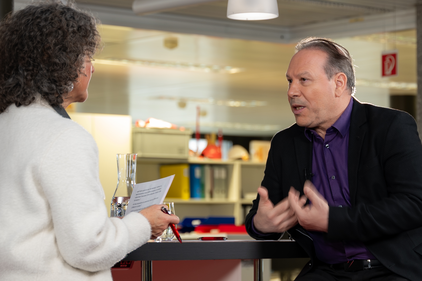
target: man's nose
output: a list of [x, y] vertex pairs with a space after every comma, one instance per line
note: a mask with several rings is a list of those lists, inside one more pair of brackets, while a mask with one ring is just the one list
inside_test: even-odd
[[296, 84], [297, 83], [291, 82], [289, 85], [289, 87], [287, 93], [290, 98], [296, 97], [300, 95], [300, 91]]

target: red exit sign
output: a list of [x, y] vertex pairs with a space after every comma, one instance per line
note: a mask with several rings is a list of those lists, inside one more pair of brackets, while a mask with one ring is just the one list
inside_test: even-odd
[[387, 51], [382, 53], [382, 57], [381, 61], [382, 65], [381, 64], [382, 70], [382, 77], [386, 77], [395, 76], [397, 75], [398, 55], [397, 49], [392, 51]]

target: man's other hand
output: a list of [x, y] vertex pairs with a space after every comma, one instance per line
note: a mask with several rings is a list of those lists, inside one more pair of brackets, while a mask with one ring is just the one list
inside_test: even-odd
[[255, 229], [263, 233], [280, 233], [284, 232], [292, 227], [298, 223], [298, 221], [294, 212], [290, 207], [289, 202], [287, 198], [284, 199], [275, 206], [270, 200], [268, 196], [268, 190], [264, 187], [258, 187], [258, 193], [260, 197], [259, 202], [257, 213], [254, 217], [253, 222]]
[[[299, 224], [307, 230], [324, 232], [328, 232], [328, 227], [329, 207], [327, 202], [310, 181], [306, 181], [304, 185], [304, 193], [305, 195], [300, 198], [299, 196], [299, 192], [292, 187], [289, 192], [288, 199], [290, 206], [294, 211], [298, 220]], [[306, 198], [310, 199], [310, 204], [305, 206]]]

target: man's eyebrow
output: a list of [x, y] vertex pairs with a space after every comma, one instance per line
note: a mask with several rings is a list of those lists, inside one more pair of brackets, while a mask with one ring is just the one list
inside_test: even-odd
[[[305, 71], [300, 73], [299, 73], [295, 76], [300, 76], [298, 77], [304, 76], [308, 76], [311, 74], [307, 71]], [[286, 77], [289, 78], [291, 77], [286, 73]]]

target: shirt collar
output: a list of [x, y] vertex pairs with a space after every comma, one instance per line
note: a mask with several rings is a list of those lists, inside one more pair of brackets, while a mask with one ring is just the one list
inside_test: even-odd
[[53, 109], [60, 115], [65, 118], [70, 119], [71, 119], [70, 117], [64, 108], [60, 105], [56, 106], [53, 106]]
[[[332, 129], [330, 128], [335, 128], [341, 135], [343, 137], [347, 134], [350, 124], [351, 114], [353, 106], [353, 98], [351, 98], [349, 104], [341, 115], [337, 120], [328, 130]], [[311, 142], [312, 138], [312, 134], [316, 131], [315, 130], [307, 128], [305, 128], [305, 135]]]

